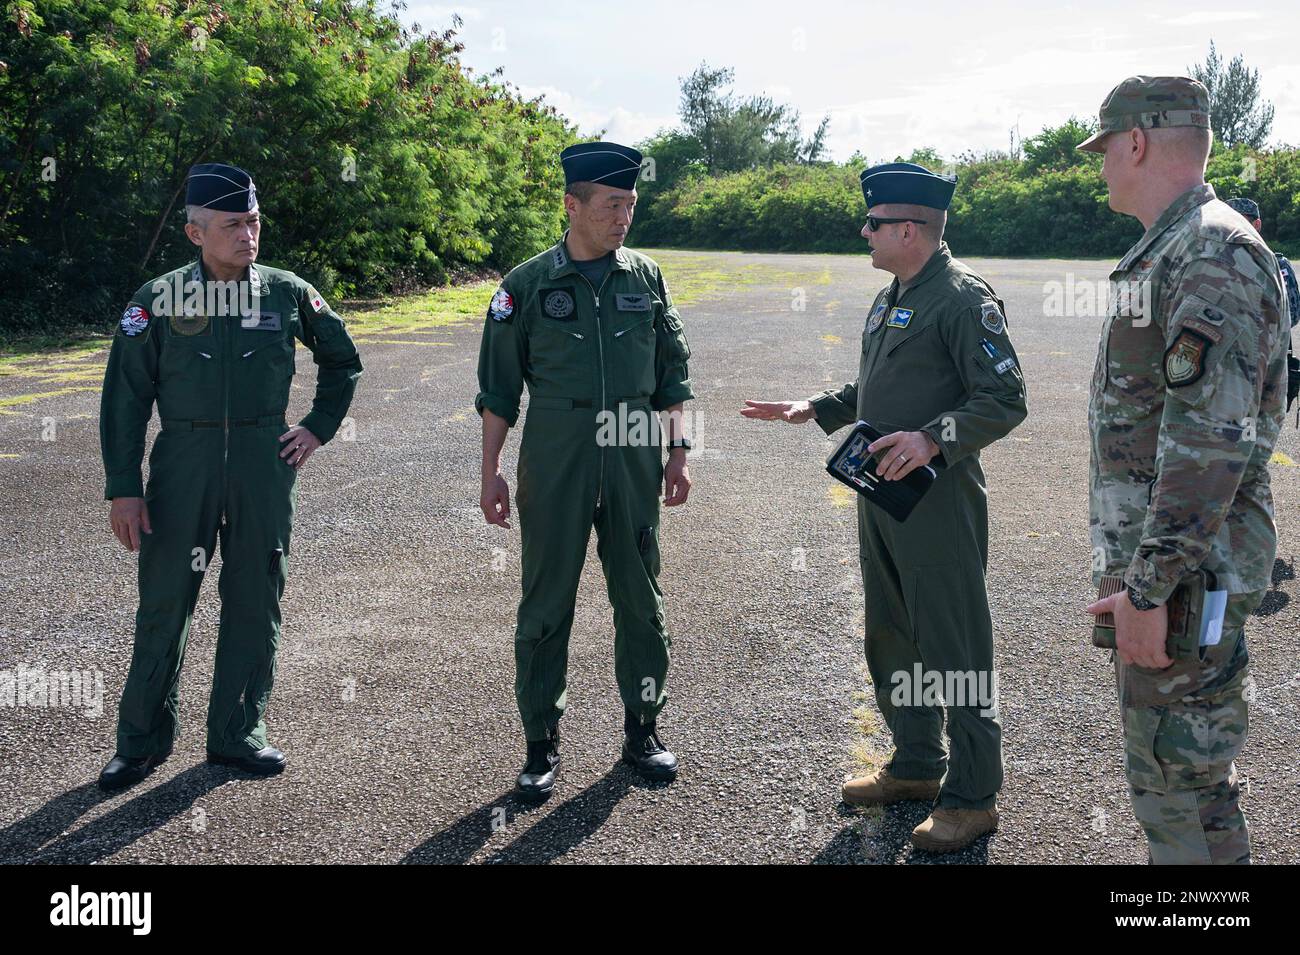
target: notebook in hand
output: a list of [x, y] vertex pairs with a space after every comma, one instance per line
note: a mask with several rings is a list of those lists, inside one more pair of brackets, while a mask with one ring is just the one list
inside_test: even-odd
[[867, 450], [870, 444], [885, 435], [861, 419], [854, 426], [844, 441], [828, 459], [825, 469], [835, 478], [853, 489], [899, 522], [905, 521], [937, 477], [936, 469], [928, 465], [916, 468], [901, 480], [885, 481], [876, 474], [877, 456]]

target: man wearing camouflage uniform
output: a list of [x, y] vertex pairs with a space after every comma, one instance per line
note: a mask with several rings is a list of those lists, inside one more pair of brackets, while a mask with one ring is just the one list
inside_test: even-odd
[[[1275, 253], [1286, 296], [1289, 330], [1300, 324], [1300, 286], [1294, 268], [1286, 256]], [[1288, 412], [1300, 393], [1300, 360], [1295, 357], [1288, 330], [1288, 381], [1286, 405]], [[1249, 221], [1256, 232], [1262, 234], [1262, 220], [1259, 206], [1253, 199], [1241, 197], [1226, 200], [1227, 204]]]
[[[1151, 862], [1159, 864], [1249, 863], [1249, 843], [1233, 760], [1243, 745], [1247, 727], [1245, 622], [1268, 586], [1277, 542], [1267, 465], [1282, 422], [1286, 355], [1283, 294], [1275, 258], [1259, 237], [1203, 180], [1211, 140], [1207, 89], [1190, 78], [1136, 76], [1118, 85], [1101, 106], [1099, 131], [1079, 148], [1102, 153], [1112, 209], [1139, 218], [1147, 231], [1111, 274], [1112, 302], [1102, 333], [1090, 391], [1090, 501], [1094, 583], [1104, 575], [1122, 576], [1126, 589], [1088, 606], [1090, 614], [1115, 613], [1116, 672], [1126, 748], [1124, 765], [1135, 813], [1148, 838]], [[1197, 570], [1210, 571], [1228, 596], [1220, 640], [1190, 658], [1173, 660], [1166, 654], [1168, 599], [1179, 583]]]

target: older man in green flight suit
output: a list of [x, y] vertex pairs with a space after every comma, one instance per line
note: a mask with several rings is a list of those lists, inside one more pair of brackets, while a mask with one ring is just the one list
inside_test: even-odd
[[[178, 728], [178, 684], [194, 606], [218, 538], [222, 549], [220, 630], [207, 721], [207, 759], [265, 776], [283, 771], [286, 756], [268, 743], [263, 719], [273, 684], [298, 469], [341, 427], [362, 369], [357, 351], [342, 322], [313, 287], [290, 272], [255, 264], [261, 230], [255, 186], [245, 170], [213, 162], [191, 168], [186, 189], [187, 235], [201, 250], [197, 260], [143, 285], [130, 300], [113, 339], [102, 392], [100, 430], [112, 529], [125, 548], [139, 552], [139, 602], [132, 662], [120, 703], [116, 754], [100, 775], [101, 788], [115, 791], [138, 782], [170, 754]], [[311, 349], [318, 368], [314, 406], [299, 425], [287, 426], [284, 419], [295, 365], [295, 339]], [[140, 476], [147, 429], [156, 402], [162, 427], [152, 447], [147, 491]]]
[[[942, 236], [955, 181], [910, 163], [892, 163], [866, 169], [860, 178], [869, 213], [862, 235], [871, 243], [873, 264], [897, 277], [875, 297], [864, 332], [857, 380], [802, 401], [747, 401], [743, 416], [796, 423], [813, 420], [828, 434], [863, 419], [885, 434], [870, 446], [884, 479], [897, 480], [926, 464], [942, 465], [936, 481], [904, 524], [860, 498], [858, 504], [860, 559], [865, 591], [865, 652], [878, 704], [893, 735], [895, 754], [884, 770], [844, 784], [843, 797], [850, 804], [873, 805], [908, 799], [938, 800], [931, 814], [912, 834], [917, 848], [946, 852], [968, 844], [997, 825], [996, 795], [1002, 784], [1001, 731], [997, 716], [991, 620], [984, 577], [988, 553], [986, 487], [978, 452], [1016, 427], [1027, 416], [1024, 383], [1008, 333], [1003, 304], [986, 281], [951, 256]], [[928, 703], [920, 682], [958, 689], [945, 700], [950, 748], [943, 746], [944, 709]]]
[[[633, 215], [642, 155], [631, 147], [599, 142], [573, 145], [560, 154], [566, 177], [565, 205], [570, 227], [555, 245], [509, 272], [493, 298], [485, 320], [478, 369], [483, 436], [481, 507], [488, 523], [509, 528], [509, 491], [499, 465], [507, 430], [517, 422], [525, 383], [529, 400], [518, 468], [523, 585], [515, 636], [516, 696], [527, 743], [527, 759], [516, 788], [525, 799], [544, 800], [553, 789], [559, 758], [558, 722], [565, 711], [567, 652], [578, 584], [593, 525], [614, 613], [615, 672], [625, 710], [623, 759], [646, 779], [674, 779], [678, 763], [659, 738], [655, 719], [665, 703], [670, 641], [659, 584], [659, 489], [663, 485], [665, 507], [684, 504], [691, 487], [681, 417], [683, 402], [693, 397], [687, 369], [689, 350], [680, 319], [656, 262], [623, 246]], [[659, 412], [667, 412], [666, 442], [661, 442]], [[669, 448], [665, 467], [661, 443]]]

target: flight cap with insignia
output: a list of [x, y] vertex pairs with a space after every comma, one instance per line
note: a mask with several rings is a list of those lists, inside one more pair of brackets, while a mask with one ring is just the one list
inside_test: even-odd
[[624, 190], [634, 190], [641, 169], [642, 155], [638, 150], [611, 142], [591, 142], [572, 145], [561, 152], [560, 159], [564, 170], [566, 187], [579, 182], [593, 182]]
[[1252, 199], [1243, 197], [1238, 197], [1225, 200], [1228, 205], [1247, 219], [1252, 221], [1261, 218], [1260, 210], [1256, 201]]
[[945, 210], [949, 207], [957, 182], [955, 175], [949, 176], [934, 173], [920, 165], [904, 162], [893, 162], [870, 167], [860, 173], [860, 182], [868, 209], [881, 204], [905, 204]]
[[185, 204], [226, 212], [244, 213], [254, 210], [258, 205], [254, 184], [249, 173], [237, 167], [220, 163], [206, 163], [192, 166], [188, 175]]
[[1186, 77], [1170, 76], [1152, 77], [1139, 75], [1127, 78], [1111, 90], [1099, 109], [1099, 127], [1097, 133], [1076, 147], [1081, 150], [1105, 153], [1104, 138], [1112, 132], [1121, 132], [1136, 128], [1197, 127], [1210, 129], [1210, 112], [1208, 91], [1200, 81]]

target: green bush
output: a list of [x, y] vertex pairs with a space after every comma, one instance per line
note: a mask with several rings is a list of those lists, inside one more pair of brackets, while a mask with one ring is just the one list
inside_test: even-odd
[[457, 59], [462, 48], [452, 32], [414, 34], [373, 2], [250, 0], [178, 4], [101, 0], [19, 0], [7, 4], [0, 36], [0, 279], [8, 295], [0, 331], [48, 329], [58, 324], [110, 323], [137, 285], [194, 257], [184, 233], [183, 193], [187, 169], [198, 161], [225, 161], [247, 168], [255, 178], [265, 222], [261, 261], [300, 271], [330, 295], [375, 293], [415, 283], [432, 284], [467, 266], [507, 267], [552, 242], [563, 221], [557, 153], [576, 138], [567, 124], [542, 102], [523, 98], [497, 76], [475, 77]]
[[[651, 191], [639, 206], [633, 241], [643, 245], [771, 251], [863, 251], [859, 231], [867, 212], [857, 183], [862, 161], [840, 164], [783, 165], [707, 178], [697, 171]], [[946, 239], [960, 256], [1121, 257], [1142, 235], [1138, 221], [1110, 210], [1099, 157], [1081, 154], [1073, 162], [1056, 140], [1073, 143], [1084, 132], [1083, 126], [1065, 136], [1037, 137], [1033, 159], [971, 158], [957, 164], [958, 185], [949, 214]], [[1280, 252], [1300, 246], [1300, 151], [1287, 149], [1257, 154], [1242, 148], [1215, 152], [1206, 174], [1221, 198], [1247, 194], [1260, 202], [1265, 236]]]

